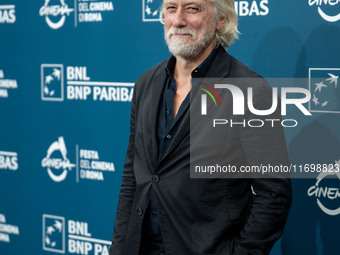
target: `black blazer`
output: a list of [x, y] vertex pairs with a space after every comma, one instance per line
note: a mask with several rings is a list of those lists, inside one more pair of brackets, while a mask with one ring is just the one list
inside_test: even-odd
[[[157, 111], [167, 77], [166, 70], [168, 59], [147, 71], [136, 82], [131, 111], [130, 136], [119, 199], [119, 201], [110, 251], [110, 255], [139, 255], [143, 219], [150, 200], [150, 189], [152, 185], [155, 191], [161, 231], [166, 254], [172, 255], [207, 254], [222, 255], [235, 254], [269, 254], [271, 247], [281, 234], [288, 214], [291, 202], [291, 182], [286, 178], [266, 179], [191, 179], [189, 170], [190, 146], [190, 126], [189, 115], [185, 117], [172, 143], [162, 159], [158, 164], [158, 145], [156, 136]], [[235, 133], [226, 133], [227, 144], [223, 148], [226, 163], [229, 158], [244, 165], [258, 163], [261, 158], [270, 159], [279, 158], [280, 162], [289, 162], [282, 129], [270, 129], [263, 133], [257, 129], [240, 129]], [[206, 77], [260, 77], [227, 53], [221, 46]], [[264, 82], [260, 90], [267, 93], [269, 88]], [[257, 195], [252, 194], [251, 186]]]

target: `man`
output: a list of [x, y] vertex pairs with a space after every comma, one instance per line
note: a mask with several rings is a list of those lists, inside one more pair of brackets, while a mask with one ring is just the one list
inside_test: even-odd
[[[172, 255], [207, 254], [223, 255], [232, 254], [269, 254], [271, 247], [281, 234], [287, 217], [291, 201], [291, 189], [289, 180], [283, 178], [269, 179], [190, 179], [190, 95], [192, 78], [258, 78], [258, 75], [226, 53], [224, 47], [229, 47], [237, 35], [237, 16], [235, 12], [233, 0], [164, 0], [161, 15], [164, 19], [165, 38], [173, 57], [150, 69], [137, 80], [131, 109], [130, 135], [110, 253], [111, 255], [166, 254]], [[282, 129], [266, 129], [266, 133], [252, 129], [236, 129], [234, 133], [227, 131], [222, 145], [225, 161], [230, 160], [239, 164], [253, 164], [275, 158], [275, 162], [288, 163], [287, 154]], [[264, 85], [259, 94], [265, 94], [270, 90]]]

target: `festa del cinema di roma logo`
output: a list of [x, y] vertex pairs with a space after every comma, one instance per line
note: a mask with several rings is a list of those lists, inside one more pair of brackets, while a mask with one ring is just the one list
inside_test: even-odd
[[69, 14], [75, 10], [68, 7], [68, 6], [65, 2], [65, 0], [59, 0], [59, 5], [54, 5], [50, 4], [51, 0], [45, 0], [45, 1], [44, 5], [40, 8], [39, 12], [40, 16], [45, 16], [45, 20], [49, 27], [53, 29], [58, 29], [64, 25], [66, 18], [66, 16], [70, 16], [71, 15]]
[[77, 27], [79, 23], [91, 23], [95, 22], [99, 23], [103, 22], [104, 13], [111, 13], [114, 11], [114, 7], [112, 1], [86, 0], [73, 0], [75, 1], [68, 0], [70, 2], [74, 2], [74, 8], [69, 8], [65, 0], [45, 0], [43, 5], [39, 10], [39, 14], [41, 17], [45, 17], [45, 20], [48, 26], [53, 29], [56, 30], [62, 27], [65, 23], [66, 18], [70, 16], [72, 12], [74, 16], [74, 26]]
[[[309, 197], [315, 197], [317, 204], [322, 211], [327, 214], [331, 216], [335, 216], [340, 214], [340, 206], [337, 208], [329, 208], [336, 206], [325, 205], [333, 202], [333, 205], [336, 199], [340, 198], [340, 191], [339, 187], [334, 187], [326, 186], [321, 182], [326, 179], [331, 181], [330, 176], [335, 177], [335, 181], [336, 179], [340, 184], [340, 172], [336, 169], [328, 169], [328, 171], [321, 172], [316, 179], [316, 183], [308, 189], [307, 193]], [[335, 165], [340, 165], [340, 160], [335, 161]]]
[[49, 147], [46, 155], [41, 162], [42, 167], [47, 169], [48, 176], [55, 182], [61, 182], [65, 180], [68, 174], [68, 172], [75, 168], [76, 181], [77, 183], [81, 180], [104, 181], [105, 177], [115, 172], [115, 167], [114, 162], [101, 160], [98, 150], [81, 149], [78, 144], [76, 147], [76, 164], [70, 162], [67, 156], [67, 151], [64, 139], [61, 135], [57, 141], [53, 142]]
[[340, 13], [339, 8], [340, 0], [308, 0], [309, 6], [318, 6], [317, 10], [318, 10], [319, 15], [325, 20], [329, 22], [336, 22], [340, 20]]
[[[47, 172], [49, 176], [53, 181], [58, 182], [64, 181], [68, 173], [68, 171], [70, 171], [77, 165], [70, 163], [70, 161], [67, 157], [67, 151], [64, 139], [63, 137], [59, 137], [57, 141], [53, 142], [48, 149], [46, 157], [42, 160], [42, 164], [41, 162], [43, 168], [47, 167]], [[53, 158], [55, 157], [51, 156], [59, 152], [61, 154], [62, 158]]]

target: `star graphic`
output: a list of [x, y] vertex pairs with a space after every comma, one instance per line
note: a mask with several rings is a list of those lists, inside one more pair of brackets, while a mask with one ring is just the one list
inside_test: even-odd
[[58, 229], [60, 233], [62, 230], [62, 223], [59, 221], [55, 220], [55, 224], [53, 225], [57, 228], [55, 229]]
[[323, 102], [321, 106], [324, 107], [328, 104], [328, 101], [325, 101], [324, 104]]
[[44, 87], [44, 92], [45, 94], [49, 94], [49, 90], [47, 86]]
[[45, 232], [49, 235], [51, 235], [54, 231], [55, 233], [55, 228], [54, 230], [53, 226], [49, 226], [48, 228], [47, 226], [47, 232]]
[[151, 10], [149, 6], [148, 7], [147, 5], [145, 10], [148, 15], [152, 14], [151, 13]]
[[330, 81], [331, 85], [333, 82], [335, 86], [335, 88], [337, 88], [337, 84], [339, 76], [336, 76], [330, 73], [327, 74], [331, 77], [325, 80]]
[[321, 90], [323, 87], [327, 87], [327, 85], [326, 85], [322, 82], [314, 84], [316, 85], [316, 87], [314, 91], [314, 92], [318, 91], [321, 92]]
[[320, 104], [318, 100], [318, 97], [317, 99], [314, 93], [313, 97], [312, 101], [313, 101], [315, 105], [316, 105]]
[[157, 10], [153, 12], [152, 16], [156, 16], [158, 14], [158, 10]]
[[45, 240], [46, 244], [49, 245], [50, 245], [51, 242], [50, 241], [49, 237], [46, 237]]
[[49, 75], [45, 77], [45, 83], [47, 84], [51, 84], [49, 83], [55, 79], [50, 75]]
[[61, 71], [59, 69], [53, 68], [53, 72], [52, 75], [58, 79], [59, 81], [60, 79]]
[[147, 3], [152, 3], [154, 1], [152, 0], [147, 0]]

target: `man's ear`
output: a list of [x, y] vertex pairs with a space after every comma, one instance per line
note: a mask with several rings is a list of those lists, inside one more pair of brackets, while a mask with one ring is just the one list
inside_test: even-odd
[[217, 25], [216, 30], [219, 31], [224, 25], [227, 21], [226, 17], [220, 17], [220, 18]]

